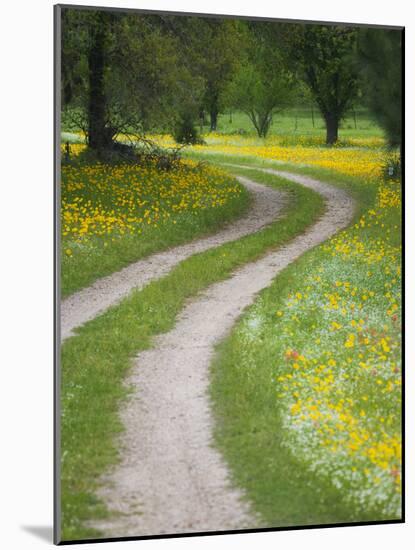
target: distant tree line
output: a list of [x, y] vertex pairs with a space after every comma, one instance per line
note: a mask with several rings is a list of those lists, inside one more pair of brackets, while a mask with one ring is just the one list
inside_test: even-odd
[[259, 137], [266, 137], [276, 113], [307, 99], [319, 110], [325, 123], [327, 145], [336, 144], [341, 122], [357, 103], [366, 105], [384, 131], [391, 146], [399, 148], [401, 140], [401, 103], [402, 99], [401, 58], [401, 30], [328, 25], [267, 22], [201, 17], [141, 14], [91, 9], [62, 8], [62, 107], [75, 126], [84, 129], [90, 149], [101, 150], [113, 147], [119, 134], [126, 133], [142, 136], [155, 129], [174, 133], [178, 140], [191, 142], [197, 139], [197, 122], [209, 119], [210, 129], [215, 132], [219, 113], [232, 109], [246, 113]]

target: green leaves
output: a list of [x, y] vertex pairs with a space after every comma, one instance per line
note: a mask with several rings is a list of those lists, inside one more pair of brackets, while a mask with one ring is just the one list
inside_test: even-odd
[[283, 64], [280, 52], [269, 43], [258, 39], [255, 33], [251, 32], [247, 37], [243, 58], [235, 77], [230, 84], [227, 91], [229, 103], [234, 107], [243, 111], [248, 115], [256, 130], [259, 137], [266, 137], [272, 121], [273, 114], [287, 107], [291, 103], [294, 81], [293, 76]]
[[297, 72], [307, 85], [326, 122], [327, 130], [327, 143], [332, 144], [337, 141], [339, 123], [353, 104], [358, 95], [358, 72], [354, 55], [357, 41], [357, 29], [345, 27], [314, 25], [296, 25], [291, 34], [286, 33], [285, 40], [291, 61]]
[[364, 86], [364, 97], [375, 117], [386, 133], [389, 143], [392, 147], [400, 145], [402, 137], [401, 117], [402, 101], [401, 38], [403, 33], [399, 30], [383, 30], [370, 28], [361, 30], [359, 36], [359, 57]]

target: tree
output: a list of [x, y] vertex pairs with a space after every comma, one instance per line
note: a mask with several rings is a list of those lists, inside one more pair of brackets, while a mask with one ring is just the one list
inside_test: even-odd
[[359, 37], [359, 56], [364, 85], [364, 95], [368, 106], [385, 132], [390, 146], [395, 147], [401, 145], [402, 127], [401, 115], [402, 105], [402, 82], [401, 51], [402, 31], [368, 28], [360, 30]]
[[179, 99], [181, 79], [177, 61], [177, 44], [168, 36], [164, 34], [156, 17], [139, 17], [134, 14], [113, 13], [102, 10], [87, 10], [63, 9], [62, 24], [63, 45], [62, 50], [62, 81], [64, 104], [76, 117], [78, 125], [85, 130], [89, 147], [98, 151], [111, 148], [118, 134], [122, 132], [144, 133], [153, 123], [160, 125], [172, 116], [171, 105]]
[[[194, 128], [198, 119], [207, 108], [211, 116], [211, 124], [215, 129], [219, 107], [219, 100], [222, 88], [225, 87], [230, 75], [224, 68], [230, 61], [231, 50], [223, 43], [215, 53], [218, 59], [212, 59], [212, 41], [216, 32], [216, 39], [220, 36], [219, 30], [221, 21], [197, 17], [186, 17], [167, 15], [160, 15], [160, 23], [163, 31], [176, 41], [180, 64], [182, 93], [178, 96], [178, 100], [175, 105], [175, 115], [172, 122], [173, 134], [177, 134], [178, 128], [184, 125]], [[210, 93], [215, 90], [212, 103], [208, 100]], [[214, 85], [215, 73], [217, 78], [217, 86]], [[232, 39], [232, 31], [228, 35], [228, 40]], [[225, 48], [224, 52], [219, 51], [221, 47]], [[221, 36], [225, 38], [226, 32]]]
[[88, 116], [88, 143], [90, 148], [99, 150], [110, 147], [116, 130], [111, 126], [107, 125], [106, 115], [108, 110], [104, 79], [107, 62], [106, 49], [107, 51], [111, 24], [113, 21], [113, 16], [110, 12], [99, 11], [94, 18], [90, 18], [90, 41], [87, 55], [88, 63], [88, 91], [89, 89], [87, 110]]
[[274, 113], [281, 111], [291, 103], [293, 96], [293, 80], [292, 75], [284, 66], [280, 51], [274, 47], [270, 47], [267, 41], [262, 38], [260, 33], [256, 34], [251, 30], [246, 36], [245, 51], [236, 74], [227, 89], [227, 102], [233, 107], [242, 111], [248, 115], [259, 136], [265, 138], [271, 125]]
[[326, 127], [326, 143], [332, 146], [338, 139], [339, 124], [351, 107], [358, 94], [358, 69], [356, 65], [355, 56], [357, 41], [357, 30], [345, 27], [301, 24], [289, 27], [285, 26], [285, 39], [289, 46], [289, 61], [294, 64], [298, 74], [307, 84], [316, 103], [324, 119]]
[[76, 107], [80, 109], [74, 112], [78, 123], [84, 130], [87, 136], [89, 146], [94, 149], [102, 149], [108, 147], [112, 141], [111, 128], [107, 123], [107, 97], [105, 91], [105, 75], [108, 65], [108, 57], [107, 53], [111, 27], [114, 22], [114, 16], [111, 12], [99, 11], [80, 11], [63, 9], [62, 14], [62, 71], [63, 103], [64, 107]]
[[182, 61], [194, 77], [202, 79], [204, 88], [203, 95], [200, 100], [199, 111], [206, 109], [210, 116], [210, 131], [216, 131], [218, 115], [222, 107], [224, 93], [229, 82], [233, 75], [236, 65], [239, 51], [241, 47], [240, 38], [241, 22], [224, 19], [193, 17], [164, 16], [163, 21], [173, 34], [180, 39], [180, 44], [183, 54]]
[[205, 89], [203, 105], [209, 113], [210, 117], [210, 131], [216, 131], [217, 127], [218, 115], [222, 107], [223, 95], [229, 82], [233, 75], [236, 65], [238, 51], [240, 47], [238, 28], [238, 22], [227, 19], [204, 19], [203, 32], [199, 36], [199, 45], [200, 73], [205, 80]]

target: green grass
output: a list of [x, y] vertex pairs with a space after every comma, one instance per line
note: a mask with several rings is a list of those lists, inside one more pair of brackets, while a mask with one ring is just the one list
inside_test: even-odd
[[[211, 393], [216, 419], [215, 442], [228, 463], [234, 484], [244, 489], [250, 503], [262, 519], [262, 527], [281, 527], [351, 522], [352, 514], [342, 501], [342, 494], [328, 482], [310, 474], [304, 467], [301, 456], [296, 456], [284, 445], [286, 437], [279, 414], [274, 381], [275, 377], [275, 363], [268, 355], [267, 334], [259, 333], [257, 341], [245, 342], [238, 331], [234, 330], [232, 336], [218, 348], [218, 357], [213, 363], [211, 369]], [[284, 273], [281, 278], [289, 289], [293, 280]]]
[[[292, 108], [275, 115], [269, 132], [269, 136], [290, 136], [297, 137], [300, 135], [313, 136], [325, 138], [325, 124], [318, 110], [314, 108], [314, 127], [313, 124], [311, 109], [297, 108]], [[339, 134], [340, 139], [355, 137], [364, 138], [379, 137], [383, 137], [383, 132], [367, 111], [363, 110], [356, 110], [356, 122], [352, 112], [348, 113], [345, 119], [341, 122]], [[219, 115], [217, 133], [228, 134], [237, 133], [241, 130], [247, 135], [256, 135], [256, 132], [248, 116], [241, 112], [236, 112], [231, 114], [225, 113]], [[209, 126], [204, 126], [204, 132], [208, 132]]]
[[256, 260], [268, 250], [278, 247], [300, 233], [320, 215], [324, 207], [323, 199], [313, 191], [283, 179], [262, 173], [235, 169], [231, 171], [289, 192], [290, 200], [281, 218], [257, 233], [194, 256], [182, 262], [166, 276], [133, 293], [121, 303], [79, 329], [77, 336], [63, 343], [61, 354], [62, 389], [61, 448], [62, 459], [61, 482], [62, 506], [62, 540], [73, 540], [97, 536], [95, 531], [85, 526], [86, 519], [102, 517], [106, 514], [105, 508], [94, 496], [100, 474], [119, 457], [114, 438], [123, 430], [118, 415], [120, 404], [129, 394], [122, 384], [130, 365], [131, 358], [139, 351], [151, 347], [152, 336], [169, 330], [187, 299], [196, 295], [210, 284], [230, 276], [235, 269], [247, 262]]
[[[109, 274], [153, 253], [167, 249], [217, 231], [226, 223], [243, 215], [249, 205], [249, 194], [234, 178], [204, 169], [181, 168], [177, 174], [161, 172], [159, 177], [155, 171], [127, 165], [102, 167], [98, 165], [77, 165], [64, 168], [62, 181], [63, 229], [61, 252], [61, 295], [65, 297], [90, 284], [98, 278]], [[94, 222], [95, 208], [108, 220], [118, 218], [122, 219], [121, 226], [118, 221], [107, 230], [106, 222]], [[154, 215], [153, 207], [157, 207], [160, 214], [166, 217], [148, 224], [143, 216], [146, 209]], [[81, 223], [78, 219], [89, 219], [87, 234], [79, 235]], [[215, 206], [213, 197], [216, 193], [225, 199], [223, 204]], [[184, 199], [188, 205], [185, 209], [173, 210]], [[80, 204], [87, 205], [83, 213], [78, 209]], [[127, 221], [143, 218], [145, 223]], [[171, 184], [177, 191], [172, 199]], [[72, 217], [65, 221], [65, 212]], [[181, 177], [186, 185], [179, 186]], [[203, 201], [208, 204], [199, 207]], [[202, 191], [197, 189], [203, 184]], [[229, 192], [235, 188], [238, 192]], [[143, 206], [137, 206], [139, 200]], [[136, 189], [133, 182], [138, 182]], [[72, 187], [75, 182], [78, 187]]]
[[[350, 442], [350, 432], [368, 433], [372, 446], [400, 432], [400, 387], [391, 393], [386, 390], [388, 382], [399, 377], [400, 324], [385, 312], [391, 307], [391, 299], [385, 295], [388, 289], [399, 302], [399, 279], [394, 270], [399, 262], [395, 249], [400, 243], [400, 208], [387, 208], [378, 218], [365, 214], [365, 225], [351, 228], [340, 236], [338, 242], [357, 236], [367, 251], [375, 253], [382, 248], [386, 255], [369, 266], [363, 254], [343, 254], [326, 245], [317, 247], [286, 268], [245, 314], [229, 336], [218, 348], [212, 367], [211, 395], [216, 419], [215, 442], [228, 462], [235, 483], [244, 488], [250, 501], [263, 519], [265, 527], [400, 519], [399, 497], [396, 493], [392, 474], [400, 460], [393, 455], [386, 468], [374, 466], [362, 453], [369, 445], [363, 442], [359, 448], [344, 454], [343, 450]], [[298, 397], [302, 399], [301, 412], [308, 398], [320, 413], [330, 400], [335, 403], [345, 398], [345, 418], [329, 437], [325, 430], [332, 425], [322, 417], [316, 421], [302, 420], [296, 411]], [[358, 218], [374, 207], [376, 187], [355, 179], [342, 177], [343, 183], [359, 201]], [[344, 346], [352, 329], [349, 322], [354, 318], [364, 320], [361, 335], [369, 338], [369, 345], [364, 344], [356, 337], [357, 343], [351, 349]], [[308, 361], [296, 371], [285, 355], [287, 348], [304, 355]], [[329, 294], [339, 292], [345, 312], [323, 308]], [[334, 386], [326, 394], [321, 381], [327, 374], [327, 362], [334, 359]], [[337, 450], [322, 451], [320, 429]], [[338, 282], [347, 281], [358, 292], [353, 298], [344, 286], [337, 287]], [[382, 352], [381, 340], [386, 334], [391, 350]], [[321, 363], [325, 366], [319, 382], [315, 382], [316, 369]], [[306, 170], [322, 179], [328, 179], [326, 171]], [[348, 423], [353, 416], [360, 421], [352, 429]], [[342, 327], [332, 331], [333, 320]], [[330, 176], [330, 181], [335, 184], [341, 178]], [[367, 368], [359, 366], [362, 361], [368, 362]], [[362, 410], [366, 415], [363, 421], [359, 415]], [[388, 359], [378, 359], [385, 352]]]
[[[300, 136], [308, 136], [325, 138], [325, 124], [317, 108], [313, 109], [314, 125], [311, 108], [293, 107], [275, 115], [268, 136], [279, 136], [296, 138]], [[366, 109], [356, 109], [355, 118], [352, 111], [348, 113], [340, 125], [339, 140], [350, 138], [362, 138], [383, 137], [383, 132]], [[227, 112], [219, 114], [217, 132], [223, 134], [239, 133], [242, 129], [243, 135], [256, 136], [256, 132], [248, 116], [244, 113], [236, 111], [231, 114]], [[77, 143], [81, 142], [76, 127], [63, 123], [62, 140]], [[205, 135], [209, 133], [208, 116], [206, 124], [203, 128], [197, 126]]]
[[72, 143], [85, 143], [85, 139], [78, 133], [82, 130], [78, 130], [78, 132], [73, 131], [62, 131], [61, 134], [61, 142], [62, 144], [67, 142]]

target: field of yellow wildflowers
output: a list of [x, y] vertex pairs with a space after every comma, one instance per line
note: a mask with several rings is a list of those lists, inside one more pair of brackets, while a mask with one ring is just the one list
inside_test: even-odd
[[[385, 157], [384, 146], [386, 141], [381, 137], [351, 137], [339, 142], [335, 147], [324, 147], [324, 139], [319, 136], [300, 135], [284, 136], [272, 135], [265, 139], [211, 133], [203, 137], [206, 144], [189, 146], [186, 150], [191, 154], [198, 155], [202, 154], [213, 155], [217, 154], [230, 156], [249, 157], [255, 159], [270, 160], [281, 163], [288, 163], [300, 166], [314, 166], [328, 169], [339, 173], [356, 177], [371, 178], [378, 176], [380, 167]], [[163, 147], [174, 147], [175, 143], [172, 137], [168, 135], [157, 134], [150, 137], [153, 142]], [[72, 151], [78, 152], [86, 147], [82, 143], [71, 144]], [[129, 141], [129, 137], [125, 135], [122, 139]], [[81, 134], [78, 139], [83, 139]]]
[[[170, 171], [160, 171], [154, 166], [145, 166], [126, 164], [66, 164], [62, 165], [61, 206], [62, 259], [62, 291], [64, 295], [90, 283], [96, 278], [111, 272], [147, 254], [179, 243], [215, 229], [222, 223], [240, 214], [247, 203], [247, 196], [243, 188], [232, 177], [212, 166], [200, 167], [194, 161], [188, 160], [181, 163], [180, 167]], [[73, 155], [80, 151], [86, 146], [74, 143], [71, 147]]]
[[[401, 436], [400, 415], [401, 409], [400, 272], [400, 247], [394, 240], [390, 226], [386, 221], [389, 208], [399, 212], [397, 184], [393, 189], [381, 187], [376, 208], [371, 210], [350, 230], [337, 236], [323, 248], [322, 255], [326, 257], [317, 270], [305, 279], [299, 290], [288, 294], [276, 314], [279, 345], [276, 369], [276, 396], [285, 405], [284, 428], [290, 435], [287, 440], [292, 451], [301, 454], [311, 469], [316, 469], [344, 492], [345, 499], [360, 508], [377, 510], [384, 517], [399, 517], [401, 484]], [[373, 224], [383, 229], [386, 235], [369, 238], [365, 228]]]
[[285, 145], [286, 140], [275, 136], [261, 142], [257, 139], [251, 138], [246, 139], [238, 136], [231, 136], [221, 137], [217, 136], [209, 139], [210, 143], [206, 146], [200, 145], [192, 147], [192, 151], [203, 153], [219, 153], [223, 155], [234, 155], [291, 164], [299, 166], [308, 166], [324, 168], [342, 174], [364, 178], [377, 176], [384, 156], [382, 148], [383, 142], [382, 138], [350, 138], [344, 145], [348, 146], [324, 147], [321, 139], [305, 137], [298, 137], [295, 141], [295, 145]]

